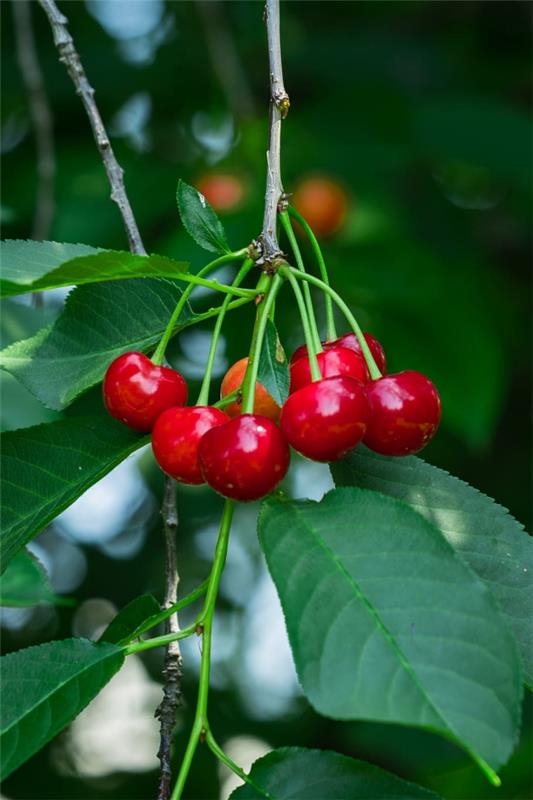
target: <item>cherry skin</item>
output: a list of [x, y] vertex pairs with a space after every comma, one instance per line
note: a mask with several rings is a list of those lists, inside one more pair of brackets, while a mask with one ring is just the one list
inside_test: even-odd
[[[362, 357], [363, 357], [360, 345], [355, 333], [348, 333], [331, 342], [321, 342], [325, 351], [339, 346], [352, 350]], [[378, 367], [382, 373], [386, 373], [386, 358], [384, 350], [382, 346], [377, 339], [370, 334], [366, 332], [363, 335], [375, 360]], [[303, 357], [307, 356], [307, 348], [305, 344], [297, 348], [291, 356], [291, 364]], [[367, 380], [371, 379], [368, 374]]]
[[215, 211], [222, 212], [229, 212], [234, 210], [240, 206], [245, 194], [245, 190], [243, 182], [235, 175], [227, 173], [218, 173], [202, 176], [196, 183], [196, 187], [204, 196]]
[[222, 410], [207, 406], [195, 406], [193, 407], [172, 407], [167, 409], [158, 417], [152, 432], [152, 446], [155, 458], [163, 471], [179, 482], [192, 485], [198, 485], [204, 483], [200, 468], [198, 453], [200, 441], [206, 432], [216, 426], [228, 422], [229, 418]]
[[103, 393], [104, 403], [109, 414], [135, 430], [142, 432], [150, 431], [159, 415], [168, 407], [184, 405], [187, 399], [187, 385], [182, 375], [173, 369], [156, 365], [143, 353], [130, 352], [120, 356], [113, 361], [106, 372], [103, 383]]
[[427, 444], [437, 430], [441, 416], [441, 403], [437, 389], [427, 377], [416, 371], [404, 371], [399, 373], [388, 375], [367, 384], [366, 390], [370, 406], [370, 417], [364, 442], [371, 450], [385, 455], [402, 456], [418, 452]]
[[317, 237], [332, 235], [341, 228], [347, 215], [348, 201], [344, 189], [335, 181], [323, 176], [315, 176], [303, 180], [297, 187], [293, 195], [292, 204], [298, 210], [308, 223]]
[[[316, 355], [322, 378], [328, 378], [343, 375], [363, 382], [367, 381], [367, 368], [363, 358], [352, 350], [342, 347], [334, 346]], [[290, 393], [297, 391], [312, 382], [309, 359], [305, 356], [294, 361], [290, 365]]]
[[[267, 417], [278, 424], [281, 409], [261, 383], [256, 382], [254, 402], [254, 412]], [[241, 359], [231, 366], [222, 380], [221, 389], [221, 398], [240, 388], [243, 382], [248, 362], [248, 358], [246, 357]], [[241, 414], [242, 401], [236, 401], [225, 407], [225, 412], [231, 417], [235, 417]]]
[[200, 465], [204, 479], [213, 489], [223, 496], [241, 501], [251, 501], [259, 499], [273, 490], [284, 477], [289, 467], [290, 453], [288, 445], [282, 433], [272, 420], [257, 414], [243, 414], [222, 425], [213, 428], [202, 437], [199, 448]]
[[361, 383], [349, 377], [339, 376], [314, 382], [290, 395], [283, 407], [281, 417], [281, 429], [292, 447], [306, 457], [316, 461], [329, 462], [340, 459], [360, 442], [365, 433], [369, 416], [369, 406], [364, 387]]

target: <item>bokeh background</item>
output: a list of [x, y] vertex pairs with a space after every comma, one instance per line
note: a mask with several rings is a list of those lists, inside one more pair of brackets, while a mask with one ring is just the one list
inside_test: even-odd
[[[306, 176], [322, 173], [340, 184], [349, 198], [349, 212], [339, 232], [322, 241], [334, 284], [343, 293], [363, 325], [384, 343], [391, 370], [415, 367], [433, 377], [445, 402], [441, 432], [427, 450], [428, 459], [490, 494], [529, 524], [530, 290], [530, 4], [521, 2], [284, 2], [282, 6], [283, 66], [293, 107], [283, 129], [283, 173], [286, 190], [293, 191]], [[148, 250], [203, 265], [208, 259], [183, 232], [174, 199], [178, 177], [194, 184], [207, 174], [229, 173], [239, 180], [242, 200], [221, 215], [232, 246], [242, 247], [260, 232], [265, 175], [268, 71], [261, 2], [165, 2], [161, 0], [76, 0], [62, 4], [118, 156], [126, 171], [126, 185]], [[211, 715], [216, 736], [244, 767], [272, 747], [289, 744], [333, 749], [368, 760], [441, 792], [448, 800], [531, 798], [532, 713], [525, 705], [523, 733], [515, 754], [502, 773], [502, 790], [491, 789], [461, 751], [430, 733], [368, 723], [337, 723], [316, 716], [299, 691], [276, 596], [264, 566], [255, 535], [255, 505], [238, 509], [216, 624]], [[55, 590], [76, 599], [73, 607], [4, 610], [4, 651], [71, 635], [96, 636], [119, 607], [146, 590], [162, 596], [163, 552], [159, 515], [163, 481], [148, 451], [129, 459], [72, 506], [37, 539], [32, 548], [46, 566]], [[133, 800], [155, 796], [158, 733], [153, 711], [160, 699], [161, 652], [131, 658], [122, 672], [68, 730], [5, 782], [2, 799]], [[43, 11], [32, 1], [31, 17], [54, 123], [56, 157], [55, 210], [48, 239], [125, 249], [126, 241], [81, 105], [57, 56]], [[31, 237], [36, 195], [35, 141], [17, 57], [11, 3], [2, 2], [2, 229], [5, 238]], [[207, 490], [179, 488], [179, 558], [183, 594], [207, 576], [222, 503]], [[66, 292], [53, 292], [38, 309], [23, 299], [2, 304], [2, 343], [29, 336], [60, 312]], [[8, 375], [1, 375], [3, 429], [25, 426], [56, 418]], [[169, 360], [193, 382], [192, 397], [202, 375], [209, 341], [208, 326], [186, 331], [172, 343]], [[233, 779], [200, 748], [186, 796], [211, 800], [227, 797]], [[194, 707], [199, 654], [196, 641], [183, 645], [185, 706], [179, 714], [175, 757], [183, 750]], [[245, 308], [228, 319], [217, 363], [217, 378], [245, 351], [252, 310]], [[293, 466], [287, 487], [295, 496], [319, 497], [331, 486], [327, 469], [301, 460]], [[278, 303], [279, 330], [289, 353], [303, 338], [289, 296]], [[67, 414], [102, 412], [98, 388], [77, 401]], [[213, 298], [199, 291], [195, 303], [206, 308]]]

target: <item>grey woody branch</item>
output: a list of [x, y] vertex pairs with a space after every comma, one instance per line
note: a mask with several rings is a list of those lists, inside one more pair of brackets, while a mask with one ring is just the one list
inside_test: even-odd
[[131, 252], [142, 255], [146, 253], [124, 185], [123, 172], [115, 156], [100, 114], [94, 99], [94, 90], [88, 80], [68, 28], [68, 20], [59, 10], [53, 0], [38, 0], [49, 19], [60, 60], [65, 66], [74, 84], [86, 111], [94, 135], [95, 141], [105, 167], [111, 188], [111, 198], [118, 206], [127, 235]]
[[[94, 98], [94, 90], [90, 85], [68, 29], [68, 20], [59, 10], [53, 0], [38, 0], [49, 20], [60, 59], [65, 65], [86, 110], [96, 143], [106, 170], [111, 190], [111, 198], [117, 205], [126, 231], [131, 252], [142, 255], [146, 253], [124, 184], [123, 171], [116, 158]], [[159, 800], [167, 800], [170, 794], [170, 765], [172, 734], [175, 723], [176, 711], [181, 702], [181, 657], [178, 642], [168, 645], [163, 672], [165, 681], [162, 701], [156, 713], [160, 720], [160, 748], [158, 753], [161, 763]], [[165, 566], [166, 580], [164, 607], [168, 608], [176, 602], [178, 582], [176, 547], [176, 533], [178, 521], [175, 482], [166, 476], [162, 509], [166, 554]], [[167, 630], [174, 633], [180, 629], [177, 612], [167, 620]]]
[[280, 31], [279, 0], [266, 0], [265, 17], [268, 44], [270, 79], [270, 113], [269, 142], [267, 154], [267, 179], [263, 225], [261, 240], [263, 258], [266, 263], [270, 263], [281, 254], [277, 238], [277, 218], [278, 208], [283, 195], [283, 187], [281, 177], [280, 152], [281, 144], [281, 125], [289, 110], [290, 104], [289, 97], [284, 87], [282, 65]]
[[48, 238], [55, 209], [54, 186], [56, 166], [53, 131], [53, 120], [37, 55], [29, 0], [13, 0], [12, 5], [18, 60], [22, 77], [28, 94], [28, 102], [35, 138], [37, 174], [38, 179], [35, 210], [32, 229], [32, 238], [39, 240]]

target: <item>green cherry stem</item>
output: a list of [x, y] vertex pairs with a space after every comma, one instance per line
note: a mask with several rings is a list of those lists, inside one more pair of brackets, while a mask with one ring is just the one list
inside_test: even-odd
[[281, 288], [283, 281], [278, 271], [273, 277], [264, 272], [256, 287], [260, 290], [265, 292], [258, 305], [250, 346], [247, 366], [242, 385], [242, 414], [254, 413], [255, 387], [257, 380], [260, 354], [267, 323], [271, 309], [278, 291]]
[[[305, 273], [306, 271], [300, 249], [290, 221], [289, 214], [285, 210], [278, 215], [286, 234], [295, 257], [297, 266], [300, 271]], [[309, 284], [305, 283], [303, 289], [309, 323], [314, 345], [315, 352], [322, 352], [322, 347], [317, 325], [310, 288]]]
[[195, 752], [199, 742], [208, 729], [207, 712], [211, 656], [212, 627], [215, 605], [222, 573], [225, 564], [234, 509], [234, 501], [226, 500], [222, 517], [219, 534], [215, 551], [215, 555], [203, 611], [196, 624], [196, 628], [202, 630], [202, 648], [198, 697], [194, 720], [186, 750], [180, 768], [176, 783], [170, 800], [180, 800], [182, 795]]
[[329, 295], [337, 305], [351, 326], [357, 338], [366, 362], [370, 375], [373, 380], [380, 378], [382, 375], [374, 359], [361, 329], [346, 303], [342, 299], [339, 294], [323, 281], [311, 275], [302, 273], [291, 266], [288, 270], [295, 279], [308, 281], [319, 288], [325, 293]]
[[[316, 237], [311, 227], [302, 215], [294, 207], [288, 206], [288, 214], [300, 223], [308, 238], [316, 258], [322, 280], [329, 286], [330, 284], [328, 272], [320, 246]], [[330, 295], [326, 294], [324, 296], [326, 314], [327, 336], [328, 342], [337, 340], [337, 334], [334, 317], [333, 302]]]
[[206, 728], [205, 735], [205, 740], [212, 753], [242, 780], [254, 788], [264, 798], [270, 799], [273, 797], [268, 793], [267, 793], [246, 774], [223, 750], [218, 744], [215, 739], [209, 726]]
[[294, 276], [294, 272], [303, 278], [305, 274], [291, 267], [281, 268], [282, 275], [287, 278], [291, 285], [299, 310], [309, 359], [312, 381], [318, 381], [322, 378], [313, 342], [313, 340], [303, 295], [297, 281]]
[[[154, 364], [159, 365], [162, 363], [167, 345], [173, 333], [177, 322], [192, 292], [197, 285], [201, 285], [221, 291], [228, 291], [229, 287], [214, 281], [206, 281], [202, 277], [220, 266], [226, 263], [237, 260], [245, 256], [247, 252], [246, 248], [242, 250], [226, 254], [214, 260], [206, 265], [195, 275], [190, 275], [191, 281], [184, 290], [171, 316], [161, 339], [151, 359]], [[244, 297], [248, 297], [250, 293], [243, 295], [241, 290], [239, 294]]]
[[[218, 342], [226, 313], [232, 299], [232, 295], [228, 294], [222, 304], [213, 332], [208, 356], [203, 380], [196, 405], [207, 405], [209, 400], [209, 393], [213, 368], [215, 360]], [[254, 262], [249, 258], [244, 261], [232, 284], [232, 289], [237, 288], [253, 266]]]
[[211, 405], [216, 408], [223, 409], [238, 399], [241, 394], [241, 390], [242, 389], [238, 388], [225, 396], [216, 402]]

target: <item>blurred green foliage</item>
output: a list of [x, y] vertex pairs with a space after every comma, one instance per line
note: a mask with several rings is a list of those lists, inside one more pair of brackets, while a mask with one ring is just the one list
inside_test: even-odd
[[[529, 315], [531, 147], [529, 7], [524, 3], [443, 1], [439, 3], [288, 2], [282, 5], [284, 72], [293, 107], [283, 127], [283, 175], [287, 192], [306, 174], [325, 173], [342, 183], [350, 197], [350, 211], [344, 229], [323, 244], [335, 287], [343, 293], [363, 325], [384, 343], [391, 369], [420, 368], [436, 381], [444, 400], [443, 426], [427, 453], [428, 459], [493, 496], [525, 523], [529, 523]], [[192, 183], [206, 170], [236, 172], [246, 185], [246, 204], [223, 218], [231, 247], [245, 246], [261, 229], [267, 126], [267, 60], [261, 2], [222, 3], [214, 15], [199, 13], [199, 3], [136, 0], [152, 17], [152, 29], [140, 37], [113, 36], [101, 21], [112, 18], [119, 31], [128, 13], [124, 0], [64, 4], [74, 37], [126, 176], [126, 183], [147, 250], [190, 261], [197, 269], [207, 260], [179, 223], [175, 200], [178, 177]], [[262, 738], [274, 746], [289, 744], [331, 748], [376, 763], [453, 798], [530, 798], [531, 709], [525, 708], [523, 737], [498, 790], [489, 787], [458, 750], [428, 734], [368, 723], [340, 724], [318, 718], [300, 698], [271, 720], [251, 715], [238, 687], [238, 669], [230, 662], [228, 681], [212, 695], [213, 726], [226, 737], [244, 733]], [[55, 52], [44, 14], [32, 3], [38, 51], [54, 115], [57, 154], [56, 211], [49, 239], [124, 249], [125, 237], [81, 105]], [[3, 134], [2, 215], [4, 238], [29, 237], [36, 190], [35, 151], [26, 97], [17, 63], [10, 7], [3, 2], [2, 55]], [[6, 781], [4, 792], [11, 798], [122, 798], [128, 800], [153, 796], [155, 772], [81, 780], [72, 769], [58, 770], [51, 746]], [[76, 594], [79, 601], [105, 596], [119, 607], [146, 590], [161, 596], [163, 551], [156, 518], [146, 543], [134, 557], [120, 561], [87, 547], [88, 571]], [[180, 558], [184, 593], [205, 576], [208, 566], [193, 544], [195, 532], [213, 522], [221, 504], [207, 492], [180, 490]], [[223, 76], [213, 70], [212, 40], [220, 24], [229, 36], [255, 110], [244, 117], [225, 92]], [[11, 429], [55, 418], [9, 376], [2, 375], [2, 425]], [[2, 307], [2, 334], [6, 343], [33, 334], [59, 311], [59, 303], [32, 310], [9, 301]], [[7, 649], [72, 634], [72, 610], [61, 609], [40, 627], [5, 634]], [[218, 778], [210, 755], [202, 751], [192, 773], [189, 798], [218, 797]], [[254, 310], [235, 311], [225, 326], [227, 362], [245, 355], [244, 332]], [[277, 325], [288, 353], [302, 340], [288, 292], [278, 303]], [[74, 405], [85, 412], [102, 409], [99, 391], [91, 390]], [[184, 726], [189, 725], [195, 676], [186, 669]], [[170, 354], [177, 364], [191, 364], [191, 352], [178, 337]], [[243, 607], [225, 598], [221, 611], [240, 625]], [[156, 494], [161, 492], [160, 478], [147, 457], [144, 476]], [[156, 655], [145, 661], [155, 679], [161, 666]], [[258, 547], [251, 541], [249, 556], [258, 569]]]

